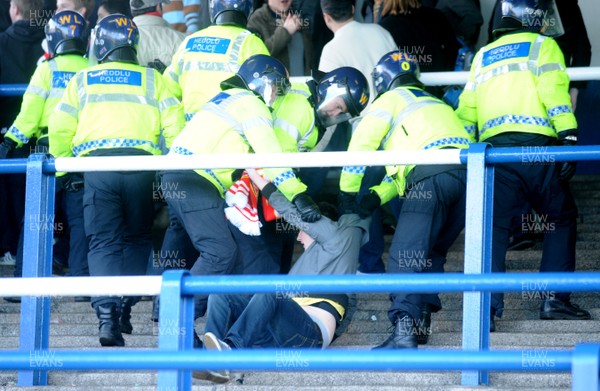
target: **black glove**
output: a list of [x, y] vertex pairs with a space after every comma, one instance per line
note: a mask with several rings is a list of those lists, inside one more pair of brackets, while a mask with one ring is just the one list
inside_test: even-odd
[[358, 205], [356, 202], [356, 196], [357, 195], [341, 191], [338, 196], [338, 201], [339, 205], [338, 206], [340, 214], [353, 214], [358, 213]]
[[300, 193], [292, 201], [298, 210], [300, 214], [302, 220], [310, 223], [318, 221], [321, 217], [321, 213], [318, 207], [309, 195], [305, 193]]
[[381, 205], [381, 200], [379, 196], [376, 192], [372, 191], [363, 197], [360, 202], [358, 212], [359, 216], [364, 219], [372, 215], [375, 210]]
[[82, 174], [78, 173], [68, 173], [62, 177], [62, 188], [67, 191], [72, 192], [76, 192], [83, 189], [84, 183]]
[[[559, 180], [564, 182], [568, 182], [574, 175], [576, 171], [577, 162], [561, 162], [559, 168]], [[560, 146], [573, 146], [577, 144], [577, 136], [573, 135], [570, 135], [558, 141]], [[569, 131], [564, 132], [567, 133], [573, 133], [575, 132]]]
[[0, 159], [5, 159], [9, 157], [10, 152], [16, 148], [17, 144], [15, 141], [9, 138], [5, 138], [3, 142], [1, 143], [0, 144]]
[[167, 67], [166, 66], [162, 61], [158, 59], [154, 59], [147, 64], [147, 67], [152, 68], [156, 70], [160, 73], [163, 74]]

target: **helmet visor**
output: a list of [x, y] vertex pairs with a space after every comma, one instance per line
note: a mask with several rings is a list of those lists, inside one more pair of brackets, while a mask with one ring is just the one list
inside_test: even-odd
[[88, 66], [94, 66], [100, 63], [96, 55], [97, 47], [97, 38], [96, 40], [98, 27], [97, 26], [91, 31], [90, 36], [90, 38], [88, 47], [88, 51], [87, 55], [88, 59]]
[[542, 26], [540, 33], [546, 36], [551, 37], [559, 37], [565, 33], [561, 18], [554, 0], [550, 0], [548, 8], [544, 15]]
[[275, 101], [280, 97], [284, 96], [290, 90], [290, 84], [285, 77], [270, 78], [266, 75], [258, 79], [257, 79], [250, 83], [249, 88], [259, 94], [265, 103], [269, 108], [273, 108]]
[[348, 93], [346, 85], [332, 84], [327, 88], [327, 93], [322, 99], [317, 108], [317, 114], [321, 123], [326, 127], [341, 123], [347, 121], [353, 117], [349, 111], [349, 106], [347, 100]]

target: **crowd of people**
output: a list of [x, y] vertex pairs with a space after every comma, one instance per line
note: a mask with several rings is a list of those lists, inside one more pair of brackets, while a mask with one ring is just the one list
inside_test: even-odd
[[[162, 4], [160, 0], [58, 0], [56, 4], [42, 0], [10, 0], [10, 26], [0, 17], [0, 84], [28, 83], [24, 97], [2, 97], [0, 159], [26, 157], [35, 151], [58, 157], [166, 155], [170, 156], [288, 152], [462, 149], [477, 141], [499, 146], [575, 145], [577, 141], [576, 100], [581, 84], [570, 84], [565, 67], [589, 65], [590, 46], [576, 1], [499, 0], [490, 26], [491, 42], [478, 50], [474, 47], [483, 21], [478, 1], [354, 0], [290, 1], [216, 0]], [[410, 166], [347, 166], [339, 171], [339, 188], [325, 186], [330, 168], [205, 169], [155, 172], [150, 171], [57, 173], [54, 260], [57, 270], [72, 276], [98, 276], [160, 274], [167, 269], [186, 268], [194, 275], [262, 274], [443, 273], [447, 252], [465, 226], [466, 168], [460, 165]], [[309, 296], [279, 293], [244, 296], [213, 295], [196, 298], [195, 317], [207, 317], [203, 338], [194, 333], [194, 347], [220, 350], [253, 347], [327, 347], [348, 326], [355, 297], [351, 294]], [[515, 219], [540, 213], [553, 228], [545, 233], [540, 271], [574, 271], [577, 208], [568, 184], [576, 165], [570, 162], [551, 164], [504, 164], [496, 169], [492, 271], [505, 272], [505, 254], [520, 234]], [[391, 293], [388, 315], [394, 332], [375, 349], [414, 348], [429, 341], [431, 314], [443, 307], [437, 294]], [[22, 276], [24, 234], [34, 226], [24, 220], [24, 175], [3, 175], [0, 179], [0, 245], [4, 264], [15, 264], [14, 277]], [[124, 334], [132, 334], [131, 311], [140, 297], [75, 297], [75, 301], [90, 301], [99, 319], [99, 341], [102, 346], [125, 346]], [[540, 307], [540, 319], [590, 319], [589, 312], [570, 302], [569, 292], [545, 296]], [[453, 100], [444, 86], [424, 86], [419, 72], [449, 71], [470, 69], [469, 81]], [[491, 332], [504, 309], [502, 294], [493, 294]], [[228, 372], [196, 371], [193, 377], [228, 382]], [[385, 257], [384, 219], [391, 220], [395, 235]], [[292, 263], [295, 239], [303, 245], [304, 253]], [[160, 303], [155, 299], [152, 320], [157, 321]], [[307, 82], [291, 82], [290, 76], [306, 76]]]

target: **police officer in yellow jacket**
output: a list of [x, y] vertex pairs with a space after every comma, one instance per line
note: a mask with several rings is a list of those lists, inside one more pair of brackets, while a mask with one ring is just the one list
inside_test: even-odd
[[173, 57], [171, 65], [165, 70], [164, 75], [170, 89], [182, 103], [187, 121], [207, 102], [220, 92], [220, 82], [233, 75], [238, 71], [241, 64], [252, 55], [259, 54], [269, 55], [268, 50], [261, 39], [246, 29], [247, 20], [253, 8], [253, 0], [214, 0], [209, 3], [209, 12], [212, 25], [187, 37]]
[[[87, 45], [87, 28], [85, 18], [75, 11], [66, 10], [55, 14], [45, 26], [45, 31], [50, 59], [41, 63], [34, 73], [24, 95], [20, 113], [6, 134], [4, 145], [0, 147], [0, 158], [15, 147], [21, 147], [27, 144], [33, 139], [37, 139], [37, 148], [39, 152], [48, 152], [47, 128], [50, 115], [62, 97], [68, 82], [76, 72], [87, 67], [87, 61], [84, 57]], [[87, 260], [88, 247], [83, 225], [83, 206], [81, 186], [83, 182], [72, 175], [59, 177], [56, 198], [56, 209], [63, 212], [67, 220], [68, 238], [60, 238], [69, 241], [68, 262], [70, 276], [89, 276]], [[21, 239], [14, 273], [15, 277], [21, 277], [23, 261]], [[86, 298], [75, 298], [80, 301]]]
[[[399, 195], [405, 197], [389, 252], [388, 273], [421, 273], [442, 272], [447, 252], [465, 225], [466, 169], [461, 165], [409, 166], [387, 166], [385, 179], [356, 205], [355, 196], [359, 190], [365, 170], [365, 166], [348, 166], [343, 168], [340, 180], [340, 198], [342, 211], [347, 213], [355, 211], [364, 216], [369, 215], [375, 208]], [[423, 90], [423, 84], [418, 80], [419, 72], [418, 62], [406, 53], [394, 51], [383, 56], [376, 66], [372, 75], [378, 96], [362, 119], [350, 141], [348, 151], [399, 150], [420, 150], [450, 148], [457, 149], [467, 148], [470, 140], [460, 121], [453, 112], [452, 108]], [[417, 331], [421, 332], [421, 342], [425, 344], [429, 330], [428, 320], [422, 319], [424, 313], [436, 312], [442, 307], [437, 294], [420, 294], [392, 293], [390, 297], [392, 304], [387, 316], [396, 327], [390, 337], [376, 348], [417, 348]]]
[[45, 27], [46, 38], [49, 52], [52, 57], [47, 61], [42, 62], [36, 69], [24, 94], [20, 112], [15, 121], [5, 135], [5, 145], [0, 148], [0, 158], [6, 157], [4, 153], [28, 143], [33, 138], [37, 138], [39, 143], [47, 148], [47, 135], [48, 121], [51, 113], [60, 100], [69, 81], [75, 73], [87, 67], [87, 60], [83, 57], [87, 47], [86, 22], [83, 16], [74, 11], [62, 11], [54, 15], [48, 22]]
[[[56, 157], [78, 156], [160, 155], [159, 140], [161, 130], [168, 148], [185, 123], [180, 103], [168, 90], [160, 74], [155, 70], [137, 65], [136, 49], [139, 36], [136, 25], [126, 15], [114, 14], [102, 19], [94, 29], [90, 53], [100, 63], [75, 75], [68, 85], [65, 94], [51, 117], [49, 126], [50, 152]], [[153, 219], [153, 203], [152, 199], [154, 172], [87, 172], [84, 176], [84, 220], [86, 233], [90, 241], [89, 266], [91, 276], [144, 275], [152, 247], [151, 230]], [[121, 332], [131, 333], [130, 311], [137, 298], [104, 297], [93, 297], [92, 302], [100, 321], [99, 336], [101, 346], [125, 346]]]
[[[523, 148], [523, 162], [497, 165], [495, 170], [492, 263], [492, 272], [505, 272], [505, 258], [513, 219], [521, 213], [522, 207], [528, 200], [550, 229], [546, 230], [540, 271], [574, 271], [577, 209], [568, 182], [576, 169], [573, 163], [556, 164], [531, 158], [527, 151], [535, 152], [550, 145], [574, 145], [577, 140], [577, 123], [572, 111], [568, 88], [569, 80], [560, 48], [553, 39], [542, 34], [555, 35], [561, 22], [553, 1], [504, 0], [502, 6], [502, 21], [494, 32], [497, 40], [479, 50], [473, 61], [468, 82], [461, 96], [457, 113], [472, 134], [476, 134], [479, 141], [484, 141], [498, 147], [518, 146]], [[540, 319], [590, 319], [590, 313], [569, 302], [570, 293], [542, 293]], [[503, 308], [503, 295], [495, 292], [492, 296], [492, 330], [495, 329], [494, 315], [501, 316]], [[535, 217], [529, 213], [518, 217], [521, 222], [535, 222]]]
[[[229, 153], [245, 154], [250, 153], [272, 153], [283, 152], [273, 129], [273, 122], [270, 108], [277, 97], [285, 94], [289, 88], [287, 70], [277, 59], [265, 55], [254, 55], [244, 62], [236, 75], [222, 82], [223, 90], [202, 107], [173, 142], [170, 155], [185, 155]], [[171, 171], [162, 173], [162, 188], [185, 192], [186, 197], [165, 197], [170, 210], [171, 222], [166, 234], [163, 249], [177, 248], [177, 233], [183, 227], [200, 255], [191, 269], [193, 275], [228, 274], [241, 271], [236, 263], [236, 244], [229, 229], [224, 216], [224, 194], [231, 186], [240, 170], [228, 169], [200, 169], [202, 170], [177, 172]], [[269, 169], [264, 171], [282, 193], [298, 207], [301, 219], [312, 222], [320, 219], [320, 210], [305, 192], [307, 187], [298, 180], [291, 168]], [[207, 296], [199, 298], [196, 304], [196, 317], [204, 316]]]

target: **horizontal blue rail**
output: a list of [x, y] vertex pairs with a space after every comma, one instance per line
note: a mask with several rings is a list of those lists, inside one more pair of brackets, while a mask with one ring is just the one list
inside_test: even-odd
[[[600, 145], [593, 145], [589, 146], [577, 146], [571, 147], [563, 146], [541, 147], [537, 146], [533, 147], [505, 148], [487, 148], [485, 154], [485, 160], [487, 164], [510, 163], [537, 164], [548, 164], [556, 162], [571, 161], [591, 161], [600, 160]], [[24, 173], [26, 170], [28, 159], [5, 159], [0, 166], [0, 174], [19, 173]], [[55, 159], [49, 159], [42, 162], [44, 173], [56, 173]], [[468, 161], [469, 149], [461, 150], [460, 157], [462, 163], [467, 165]]]
[[[545, 291], [549, 290], [566, 291], [600, 291], [600, 272], [549, 272], [547, 273], [505, 273], [483, 274], [441, 273], [406, 274], [334, 275], [267, 275], [205, 276], [183, 276], [181, 294], [186, 295], [231, 293], [306, 292], [335, 293], [354, 292], [358, 293], [367, 292], [418, 292], [423, 293], [485, 291], [501, 292], [506, 291]], [[165, 273], [178, 273], [169, 271]]]
[[69, 351], [55, 350], [24, 352], [20, 351], [0, 352], [0, 368], [5, 370], [28, 369], [32, 368], [48, 370], [108, 370], [112, 369], [149, 370], [153, 369], [182, 370], [204, 369], [211, 370], [286, 370], [290, 371], [303, 370], [362, 370], [495, 370], [518, 371], [571, 371], [574, 352], [536, 349], [526, 349], [519, 351], [497, 351], [429, 350], [402, 350], [402, 355], [395, 351], [354, 349], [350, 350], [286, 349], [242, 349], [220, 352], [204, 350], [182, 351], [169, 351], [161, 350], [149, 352], [121, 349], [117, 351], [100, 350], [96, 351]]

